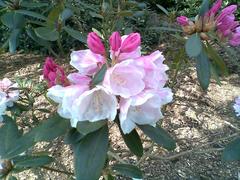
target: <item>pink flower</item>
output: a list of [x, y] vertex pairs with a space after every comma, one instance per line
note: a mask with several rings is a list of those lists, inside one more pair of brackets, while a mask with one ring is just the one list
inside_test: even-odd
[[155, 126], [157, 121], [159, 121], [159, 119], [163, 118], [163, 116], [161, 112], [161, 106], [172, 101], [172, 94], [171, 90], [167, 88], [164, 88], [157, 91], [152, 90], [148, 90], [144, 91], [138, 95], [130, 98], [126, 99], [121, 98], [120, 103], [120, 116], [119, 114], [120, 124], [122, 129], [124, 133], [125, 134], [129, 133], [135, 128], [136, 124], [142, 125], [146, 125], [146, 124], [150, 125]]
[[220, 9], [222, 4], [222, 0], [218, 0], [217, 3], [216, 1], [210, 10], [209, 9], [208, 16], [213, 16], [211, 15], [215, 16], [215, 15]]
[[139, 65], [138, 67], [134, 61], [135, 60], [127, 60], [117, 64], [111, 68], [107, 70], [103, 84], [103, 85], [107, 87], [112, 94], [116, 95], [120, 95], [121, 97], [128, 98], [131, 96], [137, 95], [139, 93], [145, 88], [145, 84], [143, 80], [145, 73], [143, 69]]
[[220, 14], [217, 18], [217, 20], [216, 18], [217, 24], [221, 23], [222, 19], [226, 16], [231, 15], [237, 10], [237, 6], [235, 5], [231, 5], [229, 6], [228, 6], [222, 10]]
[[88, 34], [87, 41], [88, 46], [90, 50], [94, 53], [104, 55], [105, 53], [105, 49], [104, 45], [101, 40], [99, 36], [96, 34], [98, 33], [92, 32]]
[[119, 32], [116, 32], [112, 33], [112, 34], [109, 39], [109, 41], [111, 48], [112, 51], [118, 51], [121, 46], [122, 41], [121, 38], [120, 33]]
[[177, 16], [177, 21], [179, 25], [184, 26], [190, 25], [189, 24], [189, 19], [185, 16], [179, 16], [178, 18]]
[[123, 42], [120, 49], [120, 52], [127, 53], [133, 52], [135, 50], [140, 46], [141, 42], [141, 38], [139, 33], [133, 33], [129, 34]]
[[102, 56], [98, 54], [93, 53], [91, 50], [80, 50], [78, 51], [73, 51], [70, 56], [71, 58], [70, 64], [78, 70], [80, 74], [87, 75], [92, 75], [96, 73], [101, 67], [105, 62], [105, 58]]
[[168, 70], [168, 66], [164, 64], [163, 63], [163, 62], [165, 59], [161, 52], [159, 51], [155, 51], [155, 52], [149, 55], [140, 57], [141, 58], [137, 58], [136, 61], [139, 65], [143, 67], [145, 71], [145, 75], [144, 80], [146, 88], [157, 89], [164, 87], [168, 79], [166, 72]]
[[54, 62], [53, 58], [49, 57], [47, 57], [44, 64], [43, 71], [44, 79], [47, 80], [49, 88], [57, 84], [60, 84], [65, 86], [69, 84], [68, 83], [63, 69], [58, 65]]
[[19, 86], [15, 83], [13, 83], [7, 78], [2, 79], [4, 80], [0, 80], [0, 123], [3, 120], [2, 115], [4, 115], [7, 108], [8, 107], [12, 107], [14, 102], [18, 100], [19, 98], [19, 92], [16, 88]]
[[237, 33], [233, 33], [232, 36], [229, 41], [229, 44], [233, 46], [239, 46], [240, 44], [240, 32], [235, 32]]
[[4, 78], [3, 80], [0, 80], [0, 91], [6, 98], [6, 102], [8, 107], [10, 107], [14, 104], [12, 103], [16, 101], [19, 99], [19, 90], [15, 89], [19, 86], [17, 85], [19, 84], [11, 82], [8, 78]]
[[83, 75], [79, 73], [71, 73], [67, 76], [68, 80], [72, 83], [71, 84], [83, 85], [84, 86], [89, 86], [91, 81], [91, 78], [88, 76]]

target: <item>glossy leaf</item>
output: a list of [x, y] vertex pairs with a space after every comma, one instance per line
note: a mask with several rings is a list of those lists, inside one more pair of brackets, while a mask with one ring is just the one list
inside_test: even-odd
[[139, 128], [149, 137], [156, 143], [163, 147], [164, 148], [168, 150], [174, 150], [176, 147], [176, 143], [175, 141], [165, 130], [158, 126], [154, 127], [149, 125], [139, 125]]
[[62, 12], [64, 8], [64, 2], [59, 2], [51, 11], [48, 16], [47, 21], [47, 23], [50, 28], [54, 28], [57, 21], [58, 21], [59, 17]]
[[206, 12], [207, 13], [209, 9], [209, 3], [210, 5], [209, 0], [203, 0], [201, 6], [199, 13], [200, 16], [204, 16]]
[[49, 4], [47, 3], [34, 2], [30, 2], [23, 1], [22, 0], [20, 5], [21, 7], [32, 8], [39, 8], [49, 6]]
[[195, 58], [197, 59], [196, 66], [198, 79], [201, 87], [205, 90], [208, 88], [210, 82], [211, 74], [211, 65], [207, 56], [205, 53], [206, 52], [201, 52], [199, 56]]
[[168, 16], [169, 16], [169, 12], [162, 6], [158, 4], [156, 4], [157, 7]]
[[4, 25], [11, 29], [19, 29], [23, 28], [25, 24], [25, 20], [24, 16], [18, 13], [12, 12], [8, 12], [1, 16], [1, 20]]
[[206, 51], [210, 59], [212, 59], [214, 64], [221, 70], [221, 75], [228, 75], [228, 71], [226, 65], [224, 61], [214, 48], [208, 43], [207, 42]]
[[28, 28], [27, 30], [26, 28], [26, 31], [29, 37], [32, 39], [37, 43], [42, 46], [46, 47], [50, 47], [50, 43], [48, 41], [41, 38], [36, 35], [36, 34], [32, 29]]
[[107, 122], [106, 120], [102, 120], [100, 121], [93, 122], [85, 121], [81, 121], [77, 123], [77, 128], [78, 132], [79, 132], [84, 135], [88, 134], [95, 131], [99, 129], [108, 123]]
[[116, 164], [112, 166], [112, 169], [118, 172], [119, 174], [127, 176], [132, 178], [136, 178], [141, 179], [143, 178], [141, 170], [140, 170], [135, 166], [128, 164]]
[[21, 156], [16, 160], [18, 161], [14, 162], [14, 167], [17, 168], [34, 168], [46, 165], [51, 163], [52, 161], [53, 163], [53, 158], [48, 156], [43, 155], [45, 156]]
[[78, 143], [82, 138], [83, 140], [84, 135], [82, 135], [82, 134], [78, 132], [76, 128], [71, 128], [66, 134], [64, 138], [64, 142], [67, 144], [73, 145]]
[[52, 29], [47, 27], [39, 27], [34, 30], [37, 36], [38, 36], [43, 39], [50, 41], [56, 41], [58, 39], [59, 35], [59, 34], [56, 29]]
[[96, 74], [93, 79], [91, 85], [92, 83], [92, 87], [93, 86], [97, 85], [103, 81], [107, 68], [106, 64], [104, 64], [101, 68]]
[[18, 46], [19, 37], [21, 30], [19, 29], [13, 29], [10, 35], [9, 40], [9, 52], [11, 53], [15, 53]]
[[[46, 141], [51, 141], [56, 138], [60, 136], [65, 134], [70, 127], [70, 123], [69, 120], [65, 119], [61, 117], [57, 114], [55, 114], [55, 115], [51, 117], [47, 120], [45, 121], [37, 127], [36, 128], [34, 131], [35, 131], [35, 135], [34, 140], [35, 142]], [[49, 133], [50, 132], [52, 133]]]
[[223, 160], [228, 161], [233, 161], [240, 160], [240, 138], [238, 138], [234, 140], [227, 145], [223, 152], [223, 157], [222, 155]]
[[94, 132], [87, 135], [77, 144], [76, 143], [73, 150], [74, 152], [74, 159], [75, 169], [76, 179], [81, 180], [94, 180], [99, 179], [100, 176], [106, 160], [108, 147], [108, 129], [107, 125]]
[[32, 11], [24, 10], [17, 10], [16, 12], [20, 14], [26, 15], [32, 17], [46, 21], [47, 18], [44, 16], [38, 13]]
[[64, 21], [65, 21], [70, 18], [73, 14], [72, 10], [67, 8], [63, 10], [63, 11], [60, 15], [61, 20]]
[[5, 156], [8, 152], [10, 149], [11, 151], [12, 146], [18, 142], [16, 141], [20, 138], [21, 134], [19, 131], [17, 126], [14, 120], [9, 117], [5, 116], [4, 117], [4, 123], [0, 128], [0, 144], [1, 142], [0, 149], [0, 156], [1, 158]]
[[70, 28], [71, 27], [66, 27], [66, 25], [63, 29], [72, 37], [75, 39], [76, 39], [83, 43], [86, 43], [87, 39], [86, 35], [85, 35], [78, 31]]
[[199, 56], [199, 55], [202, 51], [202, 43], [200, 38], [198, 34], [197, 33], [192, 35], [191, 35], [187, 41], [185, 45], [185, 48], [187, 53], [189, 57], [195, 57]]
[[119, 123], [118, 122], [118, 126], [121, 134], [123, 138], [125, 143], [132, 153], [139, 157], [141, 157], [143, 154], [143, 148], [141, 140], [136, 130], [135, 129], [133, 130], [128, 134], [124, 134], [121, 128]]

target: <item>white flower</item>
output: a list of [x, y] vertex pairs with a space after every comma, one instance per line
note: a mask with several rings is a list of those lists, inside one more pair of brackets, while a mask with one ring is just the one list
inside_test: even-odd
[[19, 98], [19, 91], [15, 89], [15, 90], [12, 88], [16, 88], [19, 86], [15, 83], [14, 85], [8, 78], [4, 78], [4, 79], [0, 81], [0, 121], [2, 121], [3, 120], [2, 115], [4, 115], [7, 107], [9, 107], [13, 106], [13, 102], [17, 101]]
[[117, 113], [117, 100], [115, 96], [113, 95], [103, 87], [101, 86], [96, 86], [96, 87], [88, 91], [86, 91], [74, 101], [74, 105], [72, 108], [72, 118], [76, 121], [72, 124], [76, 126], [78, 121], [88, 121], [93, 122], [105, 119], [114, 120]]
[[48, 97], [57, 103], [59, 103], [58, 110], [59, 115], [65, 118], [71, 119], [71, 123], [73, 122], [72, 113], [72, 107], [75, 105], [74, 102], [84, 91], [88, 90], [88, 86], [76, 85], [72, 85], [65, 87], [59, 86], [61, 85], [58, 85], [54, 86], [49, 89], [48, 90], [47, 97]]
[[162, 118], [163, 118], [163, 116], [161, 112], [161, 106], [172, 101], [172, 93], [170, 89], [168, 88], [163, 88], [157, 91], [153, 90], [146, 90], [138, 95], [127, 99], [121, 99], [120, 104], [120, 116], [119, 116], [121, 128], [125, 134], [130, 133], [136, 126], [136, 124], [143, 125], [150, 125], [155, 126], [157, 121]]
[[236, 113], [236, 116], [240, 116], [240, 97], [238, 97], [237, 99], [236, 97], [235, 104], [234, 103], [233, 107]]

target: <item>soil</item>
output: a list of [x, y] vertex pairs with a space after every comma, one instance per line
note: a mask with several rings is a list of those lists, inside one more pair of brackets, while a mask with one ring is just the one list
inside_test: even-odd
[[[139, 166], [144, 172], [144, 179], [149, 180], [153, 180], [164, 179], [168, 180], [189, 179], [217, 179], [240, 179], [240, 162], [223, 162], [221, 159], [222, 148], [233, 138], [227, 139], [230, 135], [234, 134], [240, 130], [240, 120], [236, 117], [232, 107], [234, 99], [240, 95], [240, 76], [234, 73], [227, 77], [221, 79], [222, 85], [217, 85], [215, 81], [211, 82], [209, 89], [205, 93], [198, 85], [195, 68], [187, 67], [177, 77], [175, 84], [172, 89], [174, 93], [174, 99], [172, 103], [163, 108], [163, 112], [165, 116], [160, 123], [177, 141], [177, 147], [174, 151], [168, 152], [156, 145], [151, 148], [148, 140], [143, 134], [145, 153], [151, 152], [149, 157], [142, 161]], [[40, 56], [29, 54], [20, 54], [12, 55], [3, 53], [0, 57], [0, 79], [7, 77], [14, 79], [13, 77], [21, 77], [29, 79], [33, 78], [35, 81], [39, 81], [41, 73], [41, 69], [44, 59]], [[56, 160], [50, 167], [57, 169], [73, 172], [73, 154], [71, 148], [63, 143], [63, 139], [59, 138], [50, 143], [38, 143], [34, 148], [35, 151], [48, 151]], [[61, 173], [49, 171], [42, 169], [31, 169], [23, 172], [17, 175], [18, 179], [23, 180], [47, 179], [56, 180], [72, 179], [69, 175], [65, 175]], [[133, 155], [126, 152], [128, 151], [120, 135], [116, 126], [111, 127], [111, 143], [115, 151], [122, 149], [125, 151], [117, 154], [125, 160], [134, 164], [137, 160]], [[39, 97], [39, 102], [35, 105], [50, 106], [45, 102], [43, 97]], [[59, 63], [63, 62], [66, 64], [70, 60], [58, 60]], [[118, 179], [127, 179], [129, 178], [119, 176]], [[170, 86], [174, 82], [169, 82]], [[171, 72], [169, 72], [171, 80]]]

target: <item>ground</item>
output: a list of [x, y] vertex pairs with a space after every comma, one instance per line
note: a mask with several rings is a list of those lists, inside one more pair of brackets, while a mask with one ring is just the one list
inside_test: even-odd
[[[196, 72], [193, 67], [188, 67], [178, 75], [174, 86], [172, 86], [174, 97], [174, 101], [162, 109], [165, 116], [161, 121], [162, 126], [177, 140], [177, 147], [173, 152], [168, 152], [156, 146], [151, 147], [148, 139], [143, 136], [145, 151], [151, 156], [145, 159], [139, 161], [129, 153], [120, 136], [115, 125], [111, 129], [111, 142], [115, 151], [122, 149], [127, 150], [118, 154], [123, 160], [133, 163], [138, 161], [141, 168], [144, 172], [144, 179], [148, 180], [167, 179], [171, 180], [178, 179], [240, 179], [240, 162], [222, 162], [221, 155], [224, 145], [235, 137], [237, 132], [240, 132], [240, 121], [235, 115], [232, 106], [235, 98], [240, 95], [240, 75], [232, 73], [227, 77], [222, 79], [222, 86], [218, 86], [213, 80], [207, 92], [202, 91], [197, 82]], [[16, 77], [33, 78], [38, 81], [41, 74], [41, 67], [45, 58], [30, 54], [18, 54], [16, 55], [4, 54], [0, 56], [0, 79], [7, 77], [11, 78]], [[58, 159], [50, 166], [56, 169], [67, 170], [73, 173], [73, 167], [72, 162], [73, 158], [71, 149], [67, 145], [63, 145], [63, 139], [59, 138], [51, 143], [40, 143], [35, 146], [35, 151], [49, 151], [51, 155]], [[20, 180], [51, 179], [61, 180], [70, 179], [70, 176], [55, 172], [48, 171], [41, 169], [35, 169], [22, 172], [17, 176]], [[41, 96], [35, 106], [50, 106]], [[57, 61], [59, 62], [63, 61], [67, 65], [68, 59]], [[172, 78], [171, 70], [169, 74], [171, 80]], [[123, 176], [118, 179], [128, 179]], [[174, 84], [170, 80], [169, 85]], [[167, 58], [165, 63], [169, 63]]]

